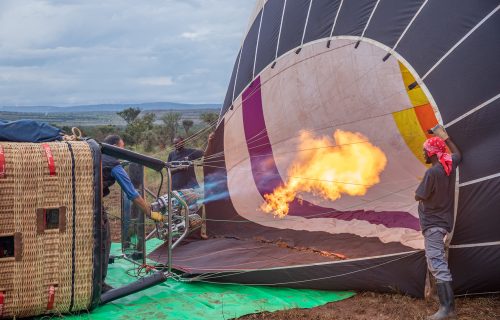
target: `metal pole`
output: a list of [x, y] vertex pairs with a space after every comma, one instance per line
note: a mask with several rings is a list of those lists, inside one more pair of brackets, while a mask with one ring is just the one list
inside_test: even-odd
[[[133, 203], [132, 205], [131, 218], [134, 219], [134, 228], [136, 232], [138, 241], [137, 246], [137, 250], [143, 253], [143, 263], [146, 263], [145, 256], [146, 252], [145, 247], [145, 216], [138, 206]], [[129, 171], [131, 180], [135, 188], [144, 199], [144, 167], [139, 164], [132, 163], [129, 167]]]
[[160, 271], [157, 272], [122, 287], [113, 289], [101, 295], [100, 302], [99, 304], [102, 305], [132, 294], [143, 290], [163, 282], [167, 279], [169, 275], [167, 275]]
[[[146, 263], [145, 236], [145, 217], [139, 206], [127, 199], [122, 190], [122, 252], [126, 254], [128, 258], [135, 260], [142, 260], [142, 264]], [[141, 164], [131, 163], [128, 166], [128, 173], [131, 181], [134, 187], [143, 198], [144, 196], [144, 168]], [[132, 242], [134, 235], [136, 240]]]
[[172, 183], [171, 179], [172, 179], [170, 167], [167, 167], [167, 183], [168, 205], [168, 258], [168, 275], [172, 274], [171, 273], [172, 267], [172, 211]]
[[180, 202], [182, 207], [184, 208], [185, 226], [183, 234], [180, 236], [172, 246], [171, 249], [173, 249], [186, 237], [189, 232], [190, 227], [189, 220], [189, 207], [183, 198], [179, 196], [177, 192], [175, 190], [174, 192], [172, 192], [173, 197], [174, 197]]

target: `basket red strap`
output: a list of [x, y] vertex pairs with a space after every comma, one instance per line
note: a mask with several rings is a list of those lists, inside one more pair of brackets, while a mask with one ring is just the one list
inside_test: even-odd
[[1, 178], [5, 177], [6, 173], [5, 155], [3, 146], [0, 145], [0, 178]]
[[55, 296], [55, 286], [53, 285], [52, 284], [49, 288], [49, 293], [47, 307], [46, 309], [48, 310], [52, 310], [54, 306]]
[[0, 318], [2, 317], [4, 308], [5, 294], [5, 293], [0, 291]]
[[54, 159], [52, 152], [49, 145], [45, 143], [41, 145], [43, 147], [47, 158], [50, 175], [52, 176], [56, 175], [56, 171]]

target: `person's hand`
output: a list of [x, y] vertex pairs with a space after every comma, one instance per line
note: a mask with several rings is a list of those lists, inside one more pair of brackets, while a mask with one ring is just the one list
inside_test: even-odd
[[444, 140], [445, 142], [449, 137], [449, 136], [446, 131], [444, 127], [442, 125], [438, 124], [430, 130], [434, 135]]
[[160, 212], [152, 211], [150, 215], [150, 218], [156, 222], [160, 222], [163, 221], [163, 216]]
[[215, 133], [213, 132], [211, 132], [208, 137], [208, 140], [207, 145], [204, 152], [204, 156], [206, 156], [212, 153], [213, 153], [214, 146], [213, 143], [215, 137]]

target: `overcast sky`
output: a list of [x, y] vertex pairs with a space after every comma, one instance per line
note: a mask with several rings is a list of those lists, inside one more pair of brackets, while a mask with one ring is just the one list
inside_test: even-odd
[[232, 67], [255, 0], [29, 0], [0, 0], [0, 105], [54, 105], [58, 106], [109, 103], [134, 103], [164, 101], [195, 103], [221, 103], [224, 98]]

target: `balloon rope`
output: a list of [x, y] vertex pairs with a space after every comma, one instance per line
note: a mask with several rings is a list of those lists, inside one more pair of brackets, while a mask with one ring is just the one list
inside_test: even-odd
[[[244, 283], [246, 284], [227, 282], [220, 282], [208, 281], [204, 279], [212, 279], [231, 276], [244, 274], [254, 272], [269, 270], [269, 268], [262, 268], [250, 270], [238, 271], [232, 273], [230, 272], [220, 272], [205, 274], [203, 274], [197, 277], [189, 278], [189, 280], [185, 280], [185, 282], [197, 282], [214, 283], [225, 284], [260, 286], [287, 285], [315, 281], [324, 280], [328, 279], [341, 277], [354, 274], [383, 266], [412, 256], [417, 254], [421, 254], [423, 250], [417, 250], [403, 256], [368, 267], [344, 273], [335, 275], [315, 278], [300, 280], [282, 282], [264, 283]], [[280, 268], [294, 267], [294, 265], [288, 265]], [[278, 259], [280, 258], [272, 257], [274, 259]], [[348, 259], [345, 263], [349, 263]]]

